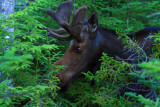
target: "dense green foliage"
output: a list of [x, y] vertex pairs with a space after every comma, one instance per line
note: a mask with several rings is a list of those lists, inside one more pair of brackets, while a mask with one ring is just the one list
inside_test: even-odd
[[[56, 83], [60, 80], [56, 76], [52, 76], [60, 69], [64, 68], [54, 66], [53, 64], [61, 55], [66, 49], [67, 42], [63, 42], [47, 36], [46, 31], [39, 29], [40, 27], [59, 28], [52, 19], [44, 13], [48, 9], [56, 10], [58, 4], [65, 0], [39, 0], [32, 2], [25, 0], [25, 5], [24, 5], [16, 0], [17, 4], [15, 8], [16, 12], [6, 19], [2, 19], [2, 15], [0, 15], [0, 69], [1, 73], [0, 78], [0, 106], [15, 106], [19, 105], [32, 106], [65, 106], [63, 107], [72, 106], [92, 106], [100, 106], [104, 107], [109, 106], [151, 106], [160, 107], [160, 59], [159, 61], [160, 53], [159, 47], [160, 38], [160, 34], [153, 35], [156, 37], [156, 43], [153, 49], [151, 61], [135, 65], [122, 61], [117, 61], [103, 53], [101, 58], [102, 64], [100, 70], [96, 72], [95, 77], [91, 72], [83, 73], [84, 77], [80, 78], [72, 83], [67, 92], [63, 93], [58, 92], [59, 88]], [[130, 43], [125, 47], [133, 49], [130, 44], [134, 42], [128, 38], [125, 34], [138, 31], [149, 25], [160, 27], [160, 19], [157, 15], [147, 18], [146, 16], [159, 11], [160, 5], [160, 0], [86, 0], [77, 0], [74, 6], [77, 8], [83, 5], [87, 5], [88, 9], [87, 17], [93, 11], [98, 12], [99, 24], [102, 26], [111, 29], [124, 32], [117, 32], [124, 43]], [[137, 52], [139, 49], [139, 57], [144, 57], [139, 48], [135, 42], [133, 46], [137, 46]], [[14, 27], [14, 32], [9, 32], [6, 30], [6, 26], [11, 28]], [[93, 78], [96, 82], [94, 86], [89, 85]], [[6, 38], [7, 34], [10, 38]]]

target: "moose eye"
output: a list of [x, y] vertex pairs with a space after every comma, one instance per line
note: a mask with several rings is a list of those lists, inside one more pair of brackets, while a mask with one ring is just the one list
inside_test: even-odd
[[77, 52], [80, 51], [81, 48], [77, 46], [76, 47], [75, 49]]

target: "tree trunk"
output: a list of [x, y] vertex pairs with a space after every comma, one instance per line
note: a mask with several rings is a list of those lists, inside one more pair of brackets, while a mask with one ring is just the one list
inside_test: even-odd
[[0, 11], [4, 16], [4, 18], [7, 18], [6, 14], [7, 15], [8, 15], [14, 12], [14, 8], [15, 2], [14, 0], [0, 0]]
[[[13, 0], [0, 0], [0, 13], [4, 14], [3, 15], [3, 18], [8, 18], [7, 14], [8, 15], [12, 13], [14, 13], [14, 11], [15, 1]], [[14, 32], [14, 28], [10, 28], [6, 27], [6, 29], [10, 32]], [[8, 36], [6, 36], [6, 38], [11, 38]]]
[[[0, 0], [0, 13], [2, 14], [4, 19], [7, 18], [8, 18], [8, 16], [6, 16], [14, 12], [15, 1], [13, 0]], [[1, 81], [0, 82], [2, 82], [6, 80], [8, 80], [8, 82], [9, 82], [11, 87], [13, 87], [13, 84], [10, 84], [14, 81], [13, 80], [8, 78], [7, 76], [6, 79]], [[14, 32], [14, 28], [12, 28], [6, 27], [6, 29], [10, 32]], [[6, 35], [7, 40], [8, 39], [13, 39], [11, 38], [10, 37]], [[0, 70], [0, 78], [3, 74]], [[11, 92], [9, 91], [11, 90], [7, 90], [7, 93]], [[4, 97], [5, 99], [5, 96]]]

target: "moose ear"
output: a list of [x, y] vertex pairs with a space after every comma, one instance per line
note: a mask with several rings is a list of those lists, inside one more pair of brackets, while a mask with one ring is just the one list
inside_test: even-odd
[[98, 19], [97, 14], [98, 13], [94, 12], [89, 16], [88, 21], [88, 28], [89, 32], [91, 32], [92, 33], [96, 31], [98, 26]]

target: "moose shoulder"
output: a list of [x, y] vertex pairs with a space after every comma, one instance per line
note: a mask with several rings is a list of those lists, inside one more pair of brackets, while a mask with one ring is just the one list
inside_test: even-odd
[[[100, 66], [100, 62], [98, 60], [101, 56], [104, 51], [108, 56], [114, 57], [118, 57], [122, 59], [126, 59], [132, 55], [132, 59], [133, 58], [137, 58], [135, 53], [133, 56], [131, 52], [124, 54], [124, 45], [121, 40], [118, 39], [118, 36], [114, 31], [103, 28], [98, 26], [98, 20], [97, 15], [95, 12], [90, 15], [87, 21], [85, 21], [86, 17], [87, 7], [83, 6], [76, 10], [76, 11], [73, 16], [73, 18], [71, 24], [69, 24], [69, 20], [71, 15], [72, 5], [73, 5], [72, 1], [65, 1], [67, 2], [63, 2], [58, 6], [57, 11], [53, 12], [52, 10], [47, 10], [47, 14], [51, 16], [60, 26], [60, 30], [52, 30], [48, 28], [44, 28], [48, 31], [48, 35], [60, 40], [71, 40], [70, 45], [66, 52], [64, 54], [58, 61], [56, 61], [55, 65], [63, 65], [67, 67], [63, 70], [59, 70], [57, 76], [58, 76], [60, 80], [60, 84], [59, 85], [62, 89], [62, 90], [67, 88], [71, 82], [77, 78], [81, 73], [81, 72], [85, 72], [89, 70], [93, 73], [94, 73], [98, 70]], [[154, 42], [154, 38], [150, 39], [146, 39], [148, 36], [158, 32], [160, 28], [154, 27], [149, 27], [130, 35], [128, 35], [131, 39], [135, 39], [139, 43], [143, 43], [143, 47], [142, 48], [144, 52], [145, 52], [147, 56], [150, 56]], [[63, 36], [64, 32], [69, 34], [69, 36]]]

